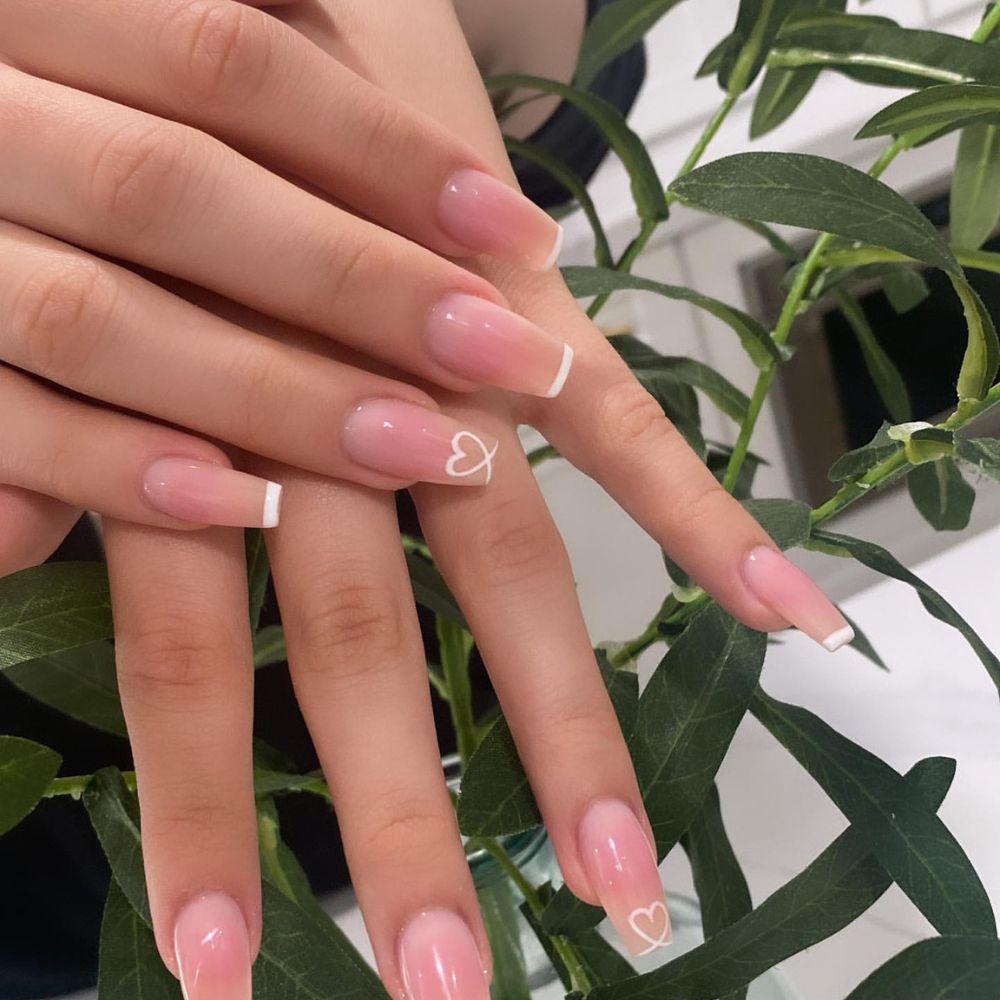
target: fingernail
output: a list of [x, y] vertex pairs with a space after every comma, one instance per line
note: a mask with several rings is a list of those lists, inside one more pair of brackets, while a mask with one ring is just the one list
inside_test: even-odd
[[564, 230], [559, 224], [513, 187], [483, 172], [467, 169], [456, 172], [447, 181], [439, 203], [438, 215], [440, 224], [450, 237], [472, 251], [487, 253], [532, 270], [546, 271], [556, 263], [563, 244]]
[[649, 840], [635, 813], [623, 801], [603, 800], [592, 805], [581, 822], [578, 834], [579, 845], [584, 867], [593, 889], [623, 942], [633, 956], [645, 955], [672, 942], [670, 918], [658, 869]]
[[242, 527], [275, 527], [278, 523], [282, 488], [280, 484], [218, 465], [184, 458], [164, 458], [154, 462], [147, 468], [143, 480], [143, 492], [149, 503], [161, 512], [180, 519], [203, 524]]
[[841, 613], [807, 574], [779, 552], [763, 544], [752, 550], [743, 563], [742, 576], [747, 586], [760, 601], [831, 652], [852, 641], [856, 633]]
[[446, 484], [486, 485], [491, 481], [498, 442], [494, 437], [473, 431], [442, 413], [411, 403], [393, 399], [369, 399], [357, 406], [349, 416], [343, 434], [344, 449], [361, 466], [409, 482], [415, 481]]
[[483, 960], [470, 929], [461, 917], [451, 911], [433, 910], [420, 913], [407, 924], [400, 936], [398, 947], [398, 962], [408, 1000], [489, 1000], [489, 987]]
[[213, 894], [200, 897], [187, 904], [178, 917], [174, 932], [175, 953], [180, 972], [182, 992], [186, 1000], [251, 1000], [252, 990], [249, 936], [242, 912], [233, 900], [223, 894]]
[[481, 297], [453, 292], [440, 301], [429, 313], [426, 331], [428, 351], [442, 365], [460, 376], [515, 392], [550, 398], [557, 396], [566, 382], [573, 359], [573, 351], [570, 346], [550, 336], [537, 326], [513, 312]]

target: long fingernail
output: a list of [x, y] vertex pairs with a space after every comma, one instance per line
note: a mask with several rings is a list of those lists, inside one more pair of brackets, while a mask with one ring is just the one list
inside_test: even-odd
[[408, 402], [392, 399], [369, 399], [358, 405], [349, 416], [343, 432], [344, 447], [349, 456], [361, 466], [407, 482], [425, 482], [445, 484], [485, 485], [491, 482], [498, 443], [494, 437], [474, 431], [442, 413]]
[[444, 910], [432, 910], [420, 913], [409, 922], [400, 935], [398, 946], [398, 962], [408, 1000], [489, 1000], [489, 986], [482, 958], [472, 933], [465, 921], [458, 914]]
[[180, 519], [203, 524], [240, 527], [275, 527], [278, 523], [282, 488], [280, 484], [218, 465], [185, 458], [170, 457], [157, 460], [148, 467], [143, 478], [143, 492], [149, 504], [161, 512]]
[[183, 909], [177, 919], [174, 932], [175, 953], [180, 972], [182, 992], [186, 1000], [251, 1000], [252, 991], [249, 934], [241, 910], [233, 900], [223, 894], [212, 894], [196, 898]]
[[440, 224], [450, 237], [472, 251], [487, 253], [532, 270], [548, 271], [556, 262], [563, 244], [564, 230], [559, 224], [513, 187], [481, 171], [466, 169], [454, 173], [446, 183], [439, 202], [438, 215]]
[[550, 398], [557, 396], [566, 382], [573, 359], [573, 349], [515, 313], [481, 297], [453, 292], [440, 301], [430, 312], [426, 328], [427, 344], [430, 354], [442, 365], [460, 376], [515, 392]]
[[831, 652], [852, 641], [856, 633], [842, 614], [807, 574], [779, 552], [764, 544], [750, 552], [742, 565], [742, 576], [747, 586], [760, 601]]
[[633, 956], [645, 955], [672, 942], [671, 923], [660, 876], [650, 843], [638, 818], [629, 806], [617, 800], [601, 800], [591, 806], [579, 825], [578, 840], [583, 863], [592, 888], [622, 940]]

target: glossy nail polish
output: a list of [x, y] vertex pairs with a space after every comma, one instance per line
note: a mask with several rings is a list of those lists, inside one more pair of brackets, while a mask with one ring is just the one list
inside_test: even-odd
[[564, 232], [559, 224], [513, 187], [481, 171], [467, 169], [456, 172], [447, 181], [438, 206], [438, 216], [441, 226], [450, 237], [471, 251], [486, 253], [532, 270], [548, 270], [556, 263], [563, 244]]
[[742, 565], [742, 576], [747, 586], [760, 601], [831, 652], [852, 641], [855, 633], [845, 618], [808, 575], [778, 551], [764, 544], [750, 552]]
[[251, 1000], [252, 992], [249, 936], [242, 912], [233, 900], [223, 894], [212, 894], [195, 898], [182, 909], [175, 924], [174, 937], [175, 954], [180, 972], [182, 992], [186, 1000]]
[[241, 527], [273, 527], [278, 524], [282, 487], [276, 483], [222, 466], [181, 457], [170, 457], [156, 460], [145, 471], [142, 486], [144, 495], [149, 504], [161, 512], [180, 519], [202, 524]]
[[489, 986], [482, 959], [471, 931], [466, 923], [458, 914], [443, 909], [421, 912], [409, 922], [400, 935], [398, 946], [398, 962], [408, 1000], [489, 1000]]
[[512, 391], [549, 398], [557, 396], [566, 382], [573, 360], [573, 349], [515, 313], [481, 297], [462, 293], [454, 293], [447, 296], [430, 311], [426, 327], [426, 341], [430, 355], [448, 370], [462, 377]]
[[486, 485], [492, 480], [498, 443], [494, 437], [478, 432], [439, 412], [403, 400], [375, 398], [363, 401], [349, 415], [343, 434], [343, 447], [353, 461], [366, 468], [406, 482], [427, 482], [443, 484]]
[[647, 835], [632, 809], [622, 801], [602, 800], [592, 804], [579, 825], [578, 843], [584, 868], [592, 888], [623, 942], [633, 956], [640, 956], [669, 945], [672, 940], [671, 923], [657, 864]]

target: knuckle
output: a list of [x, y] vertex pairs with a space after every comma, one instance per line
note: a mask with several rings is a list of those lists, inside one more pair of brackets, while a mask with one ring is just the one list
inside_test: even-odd
[[227, 831], [239, 828], [245, 819], [243, 812], [233, 805], [226, 802], [217, 794], [205, 794], [196, 787], [196, 783], [186, 782], [182, 788], [158, 788], [158, 792], [163, 798], [163, 804], [151, 815], [153, 807], [147, 806], [143, 813], [144, 820], [143, 837], [151, 841], [161, 839], [164, 843], [175, 847], [180, 842], [202, 842], [206, 834], [213, 834], [216, 838]]
[[116, 130], [100, 147], [91, 171], [89, 200], [100, 215], [102, 223], [120, 236], [133, 237], [142, 235], [174, 214], [194, 173], [190, 168], [193, 140], [182, 127], [163, 124], [141, 128], [126, 127]]
[[391, 272], [386, 255], [376, 250], [379, 239], [357, 239], [339, 241], [333, 248], [329, 259], [333, 260], [331, 280], [328, 284], [328, 294], [334, 315], [343, 311], [345, 302], [351, 301], [351, 290], [356, 288], [367, 289], [366, 294]]
[[359, 162], [365, 171], [383, 172], [386, 162], [387, 150], [397, 148], [402, 135], [403, 116], [402, 105], [390, 99], [379, 92], [368, 93], [358, 110], [358, 120], [364, 122], [364, 128], [360, 137]]
[[300, 641], [306, 653], [303, 664], [341, 681], [361, 678], [367, 681], [380, 671], [392, 668], [395, 658], [406, 643], [406, 629], [400, 605], [389, 588], [349, 575], [345, 567], [340, 567], [325, 579], [318, 579], [311, 587], [307, 606], [301, 611]]
[[545, 727], [545, 732], [537, 734], [539, 739], [547, 743], [551, 750], [568, 750], [574, 758], [584, 749], [593, 748], [607, 754], [609, 747], [619, 746], [625, 753], [621, 730], [610, 704], [606, 699], [583, 699], [577, 696], [570, 696], [563, 700], [554, 699], [548, 710], [550, 724]]
[[476, 546], [479, 556], [477, 570], [488, 585], [501, 586], [521, 584], [547, 572], [560, 550], [560, 543], [554, 527], [548, 518], [540, 517], [531, 506], [518, 498], [506, 502], [483, 516], [480, 526], [480, 535]]
[[721, 523], [726, 514], [731, 514], [735, 502], [714, 479], [707, 476], [705, 482], [693, 488], [691, 492], [678, 498], [671, 512], [671, 519], [674, 530], [688, 534], [697, 533], [705, 527]]
[[253, 96], [267, 77], [272, 50], [269, 21], [242, 5], [226, 0], [196, 0], [184, 4], [167, 20], [161, 37], [168, 77], [187, 100], [220, 102]]
[[664, 438], [678, 433], [657, 402], [634, 377], [629, 377], [620, 381], [615, 381], [601, 390], [596, 401], [595, 412], [600, 430], [600, 441], [607, 449], [620, 450], [622, 446], [646, 448]]
[[446, 814], [428, 809], [417, 802], [376, 807], [370, 811], [364, 839], [364, 850], [367, 864], [397, 865], [402, 850], [438, 853], [442, 844], [457, 836], [453, 819]]
[[47, 259], [36, 268], [16, 292], [9, 305], [9, 323], [22, 347], [23, 364], [26, 369], [51, 378], [66, 379], [79, 387], [78, 377], [88, 369], [101, 331], [109, 328], [115, 302], [115, 284], [99, 261], [81, 256], [59, 255]]

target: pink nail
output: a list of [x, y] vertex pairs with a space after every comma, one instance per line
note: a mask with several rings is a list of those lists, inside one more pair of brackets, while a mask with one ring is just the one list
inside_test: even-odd
[[483, 961], [471, 931], [463, 919], [453, 912], [434, 910], [420, 913], [408, 923], [399, 938], [398, 961], [408, 1000], [489, 1000], [489, 987]]
[[431, 355], [449, 370], [463, 377], [512, 391], [550, 398], [557, 396], [566, 382], [573, 359], [573, 351], [570, 346], [550, 336], [534, 324], [511, 311], [481, 297], [462, 293], [454, 293], [447, 296], [432, 309], [427, 322], [427, 343]]
[[578, 834], [579, 846], [584, 867], [593, 889], [622, 940], [633, 956], [645, 955], [672, 942], [671, 924], [661, 880], [652, 848], [645, 832], [634, 812], [624, 802], [604, 799], [592, 805], [581, 822]]
[[343, 437], [345, 451], [359, 465], [405, 482], [427, 482], [445, 484], [485, 485], [491, 481], [498, 442], [494, 437], [473, 431], [442, 413], [411, 403], [393, 399], [369, 399], [358, 405], [350, 415], [345, 426]]
[[855, 632], [841, 613], [807, 574], [779, 552], [763, 544], [749, 553], [742, 566], [742, 576], [747, 586], [760, 601], [797, 628], [832, 652], [853, 640]]
[[154, 462], [147, 468], [143, 481], [143, 491], [148, 502], [161, 512], [180, 519], [203, 524], [243, 527], [273, 527], [278, 524], [282, 486], [276, 483], [222, 466], [185, 458], [164, 458]]
[[177, 919], [174, 934], [175, 953], [180, 972], [182, 992], [186, 1000], [251, 1000], [252, 993], [249, 936], [242, 912], [233, 900], [221, 893], [197, 897], [183, 909]]
[[456, 172], [447, 180], [438, 207], [439, 222], [451, 238], [473, 251], [487, 253], [532, 270], [548, 270], [556, 263], [565, 235], [560, 225], [513, 187], [483, 172], [467, 169]]

